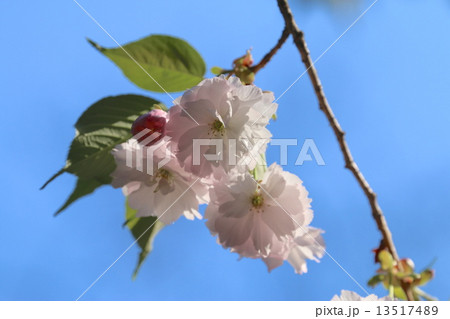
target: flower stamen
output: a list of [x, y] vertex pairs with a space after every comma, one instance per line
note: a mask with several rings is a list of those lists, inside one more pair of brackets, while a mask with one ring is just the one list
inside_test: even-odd
[[171, 172], [165, 169], [161, 168], [162, 169], [159, 169], [153, 180], [157, 183], [157, 185], [154, 190], [154, 194], [155, 193], [159, 191], [161, 186], [161, 182], [165, 182], [164, 184], [168, 185], [171, 187], [173, 187], [173, 176]]
[[264, 204], [264, 197], [259, 193], [255, 193], [251, 198], [251, 203], [253, 207], [256, 211], [256, 212], [260, 212], [262, 211], [261, 209]]
[[211, 126], [211, 130], [214, 136], [215, 135], [222, 135], [222, 137], [225, 130], [225, 126], [223, 122], [221, 120], [217, 119], [209, 126]]
[[167, 170], [162, 168], [160, 169], [159, 169], [158, 173], [158, 177], [168, 180], [171, 176], [172, 174]]

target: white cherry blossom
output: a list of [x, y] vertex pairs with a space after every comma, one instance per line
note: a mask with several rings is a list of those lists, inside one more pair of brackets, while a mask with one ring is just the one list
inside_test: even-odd
[[330, 300], [333, 301], [391, 301], [394, 299], [388, 296], [379, 298], [379, 297], [373, 294], [370, 295], [366, 297], [363, 297], [352, 291], [344, 290], [342, 290], [340, 296], [336, 295]]
[[293, 267], [296, 273], [302, 274], [307, 272], [307, 260], [313, 260], [317, 262], [322, 258], [325, 252], [325, 244], [321, 234], [323, 231], [314, 227], [306, 226], [297, 229], [293, 239], [289, 238], [283, 242], [278, 242], [269, 255], [269, 256], [261, 259], [266, 263], [269, 271], [277, 267], [282, 265], [285, 260]]
[[261, 181], [257, 181], [249, 174], [240, 174], [233, 170], [229, 176], [216, 183], [210, 191], [211, 201], [206, 211], [207, 225], [213, 235], [218, 235], [218, 243], [243, 257], [254, 258], [262, 258], [270, 270], [282, 264], [285, 259], [292, 264], [297, 273], [306, 273], [306, 259], [318, 260], [323, 254], [324, 246], [320, 230], [308, 226], [312, 220], [313, 216], [307, 191], [298, 177], [285, 171], [277, 164], [272, 164], [267, 170]]
[[[264, 92], [259, 88], [253, 85], [243, 85], [237, 77], [226, 78], [222, 76], [204, 80], [195, 87], [187, 91], [183, 95], [169, 111], [169, 118], [166, 128], [166, 133], [179, 145], [176, 154], [183, 168], [201, 177], [205, 177], [213, 175], [217, 178], [233, 169], [238, 163], [245, 169], [252, 169], [256, 162], [251, 160], [251, 153], [249, 162], [240, 163], [239, 160], [247, 158], [254, 145], [261, 146], [258, 151], [262, 153], [270, 139], [271, 135], [266, 126], [277, 108], [277, 104], [273, 103], [274, 97], [272, 93]], [[202, 140], [202, 144], [214, 143], [215, 141], [221, 145], [221, 149], [217, 149], [216, 145], [199, 146], [200, 154], [195, 154], [194, 140]], [[218, 154], [218, 160], [208, 160], [203, 155], [212, 156]], [[199, 157], [199, 161], [195, 161], [195, 156]]]
[[[131, 143], [124, 143], [116, 147], [112, 152], [117, 166], [112, 175], [113, 179], [112, 186], [116, 188], [122, 187], [124, 195], [128, 197], [128, 204], [131, 208], [136, 209], [138, 217], [151, 216], [157, 216], [164, 224], [170, 224], [183, 215], [188, 219], [203, 218], [198, 211], [199, 204], [207, 202], [208, 196], [208, 186], [200, 181], [198, 177], [184, 171], [172, 153], [167, 149], [163, 140], [155, 144], [147, 147]], [[131, 167], [127, 161], [127, 151], [133, 160]], [[161, 167], [157, 167], [164, 159], [169, 160]], [[137, 161], [141, 161], [140, 166]], [[148, 154], [152, 155], [149, 159]]]

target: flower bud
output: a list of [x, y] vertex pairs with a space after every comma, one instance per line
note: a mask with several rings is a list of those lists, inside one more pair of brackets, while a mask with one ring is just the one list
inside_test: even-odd
[[404, 258], [399, 261], [400, 265], [399, 270], [406, 274], [410, 274], [414, 273], [414, 267], [415, 267], [414, 263], [411, 259], [407, 258]]
[[253, 83], [255, 79], [255, 74], [252, 70], [248, 69], [243, 69], [245, 70], [235, 72], [235, 75], [240, 79], [243, 84], [248, 85], [253, 84]]
[[253, 63], [253, 58], [251, 52], [251, 50], [247, 50], [246, 54], [243, 56], [234, 60], [233, 63], [234, 68], [237, 69], [242, 67], [246, 68], [250, 67]]
[[138, 117], [132, 125], [131, 132], [133, 136], [134, 136], [143, 131], [148, 129], [148, 133], [138, 138], [138, 141], [141, 142], [146, 139], [150, 137], [153, 133], [158, 133], [157, 136], [152, 139], [145, 144], [148, 146], [154, 144], [160, 140], [164, 135], [165, 131], [165, 127], [167, 120], [167, 113], [160, 109], [155, 109], [151, 111]]

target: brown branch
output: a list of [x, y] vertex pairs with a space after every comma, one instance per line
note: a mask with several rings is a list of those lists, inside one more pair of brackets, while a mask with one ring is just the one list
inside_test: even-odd
[[[259, 63], [251, 67], [249, 67], [250, 70], [256, 74], [258, 71], [265, 67], [267, 63], [269, 63], [272, 58], [282, 46], [290, 35], [290, 33], [287, 27], [285, 27], [276, 45], [263, 57]], [[233, 68], [229, 70], [222, 70], [220, 74], [225, 74], [232, 75], [236, 72]]]
[[[293, 37], [294, 43], [300, 53], [303, 62], [306, 68], [319, 103], [320, 109], [325, 114], [330, 125], [337, 139], [345, 161], [345, 167], [351, 171], [368, 199], [372, 211], [372, 215], [383, 238], [384, 243], [394, 258], [398, 263], [399, 259], [392, 237], [392, 236], [383, 213], [378, 203], [376, 195], [354, 161], [347, 143], [345, 139], [345, 133], [342, 129], [331, 108], [326, 98], [316, 69], [310, 55], [303, 33], [298, 27], [294, 19], [287, 0], [277, 0], [280, 11], [283, 16], [286, 26]], [[410, 298], [410, 291], [405, 291], [409, 300]]]
[[250, 68], [254, 73], [256, 73], [266, 65], [272, 58], [282, 46], [289, 36], [290, 34], [289, 30], [287, 26], [286, 25], [277, 43], [262, 59], [258, 64]]

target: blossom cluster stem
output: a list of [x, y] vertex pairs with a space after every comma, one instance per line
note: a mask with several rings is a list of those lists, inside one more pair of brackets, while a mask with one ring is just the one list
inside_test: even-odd
[[[345, 133], [342, 129], [329, 104], [326, 97], [316, 69], [312, 60], [304, 37], [304, 33], [300, 30], [295, 21], [287, 0], [277, 0], [280, 11], [284, 19], [286, 28], [293, 37], [293, 41], [299, 52], [313, 86], [316, 95], [318, 100], [320, 109], [325, 115], [336, 137], [345, 161], [345, 167], [351, 171], [367, 198], [371, 207], [372, 215], [382, 236], [384, 244], [390, 252], [394, 259], [399, 263], [399, 258], [393, 241], [392, 236], [383, 213], [378, 203], [376, 194], [371, 187], [358, 167], [353, 158], [345, 138]], [[410, 291], [404, 291], [410, 300], [412, 295]]]

